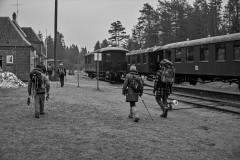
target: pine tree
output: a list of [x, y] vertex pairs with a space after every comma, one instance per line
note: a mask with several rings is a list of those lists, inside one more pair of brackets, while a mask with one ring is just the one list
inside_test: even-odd
[[210, 35], [212, 36], [216, 36], [220, 34], [220, 29], [222, 21], [221, 16], [222, 0], [210, 0], [209, 4], [210, 14]]
[[111, 35], [112, 36], [108, 39], [112, 42], [112, 46], [116, 46], [120, 47], [121, 44], [119, 44], [128, 38], [127, 34], [126, 36], [125, 27], [123, 27], [120, 21], [117, 21], [112, 23], [110, 28], [112, 29], [108, 30], [108, 31]]
[[108, 47], [109, 43], [106, 39], [104, 39], [101, 44], [101, 46], [100, 44], [101, 48], [103, 48]]
[[240, 4], [239, 0], [229, 0], [225, 7], [224, 15], [223, 20], [224, 26], [226, 30], [227, 33], [236, 33], [240, 32]]
[[98, 40], [94, 47], [94, 51], [95, 51], [101, 48], [100, 46], [100, 42]]

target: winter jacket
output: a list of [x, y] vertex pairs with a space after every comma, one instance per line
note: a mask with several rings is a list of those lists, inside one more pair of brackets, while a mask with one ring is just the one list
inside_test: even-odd
[[[63, 67], [59, 67], [57, 71], [57, 75], [58, 73], [60, 78], [64, 78], [65, 75], [66, 77], [66, 69]], [[62, 75], [59, 74], [60, 70], [60, 68], [63, 68], [64, 72], [64, 74]]]
[[161, 97], [162, 98], [166, 98], [164, 99], [168, 98], [169, 94], [170, 96], [172, 86], [171, 84], [165, 83], [161, 81], [162, 71], [163, 70], [158, 70], [156, 74], [155, 82], [154, 84], [154, 88], [153, 92], [157, 92], [156, 95], [157, 96]]
[[[49, 94], [50, 86], [49, 81], [45, 74], [43, 73], [41, 69], [38, 68], [34, 68], [36, 69], [32, 69], [34, 70], [40, 73], [41, 73], [42, 79], [42, 89], [38, 90], [36, 90], [33, 88], [33, 84], [31, 80], [29, 80], [28, 85], [28, 91], [29, 95], [34, 94]], [[32, 92], [33, 90], [33, 94]]]
[[[132, 89], [133, 88], [129, 86], [132, 79], [133, 79], [133, 75], [140, 81], [142, 81], [140, 77], [139, 76], [137, 71], [131, 71], [131, 72], [127, 74], [123, 85], [122, 92], [123, 95], [126, 95], [126, 102], [138, 102], [138, 99], [139, 93], [136, 92]], [[141, 88], [143, 88], [142, 86]], [[141, 92], [142, 94], [142, 91]]]

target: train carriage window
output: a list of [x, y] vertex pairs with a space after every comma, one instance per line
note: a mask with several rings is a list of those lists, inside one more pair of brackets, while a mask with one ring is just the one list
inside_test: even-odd
[[205, 46], [200, 46], [200, 61], [209, 61], [209, 52], [208, 45], [203, 45]]
[[171, 51], [166, 51], [166, 58], [171, 61]]
[[143, 55], [143, 63], [146, 63], [147, 62], [146, 58], [146, 56], [147, 58], [146, 53], [141, 54]]
[[137, 63], [141, 64], [140, 63], [140, 54], [137, 54]]
[[191, 62], [194, 61], [194, 47], [187, 47], [186, 52], [186, 58], [187, 62]]
[[132, 55], [132, 64], [135, 64], [136, 62], [136, 55]]
[[106, 62], [111, 62], [111, 53], [106, 53]]
[[131, 56], [127, 56], [128, 58], [127, 57], [128, 64], [131, 64], [131, 60], [130, 62], [131, 58], [130, 60]]
[[181, 48], [177, 49], [175, 49], [175, 62], [181, 62]]
[[216, 44], [215, 47], [216, 48], [215, 57], [216, 61], [219, 61], [226, 60], [225, 46], [224, 43], [218, 43], [220, 44]]
[[235, 43], [234, 41], [234, 60], [240, 60], [240, 41], [236, 41]]

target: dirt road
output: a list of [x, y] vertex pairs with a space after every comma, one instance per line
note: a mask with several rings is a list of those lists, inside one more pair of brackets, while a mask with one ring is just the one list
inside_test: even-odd
[[137, 124], [131, 119], [127, 119], [129, 112], [129, 104], [125, 103], [125, 98], [121, 93], [120, 85], [114, 86], [110, 84], [100, 81], [100, 92], [96, 88], [96, 81], [80, 75], [80, 87], [77, 87], [77, 76], [67, 76], [67, 83], [62, 89], [57, 82], [51, 82], [50, 99], [45, 105], [45, 110], [46, 114], [38, 119], [34, 118], [34, 110], [33, 106], [27, 106], [27, 88], [9, 89], [4, 89], [0, 88], [0, 160], [57, 160], [104, 159], [154, 159], [158, 160], [162, 159], [177, 160], [181, 159], [188, 160], [193, 160], [240, 159], [240, 116], [211, 110], [195, 108], [181, 103], [176, 107], [180, 109], [170, 112], [167, 119], [160, 118], [160, 109], [153, 97], [143, 94], [143, 98], [155, 122], [152, 122], [142, 102], [136, 103], [140, 113], [140, 120]]

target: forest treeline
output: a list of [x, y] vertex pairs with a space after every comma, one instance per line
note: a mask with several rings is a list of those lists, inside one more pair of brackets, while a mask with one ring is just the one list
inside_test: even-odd
[[[131, 51], [132, 50], [142, 49], [150, 47], [164, 45], [170, 43], [207, 37], [236, 33], [240, 32], [240, 0], [229, 0], [224, 7], [223, 4], [223, 0], [197, 0], [191, 5], [185, 0], [158, 0], [156, 10], [150, 4], [146, 3], [140, 11], [139, 9], [140, 15], [136, 25], [133, 26], [131, 35], [127, 35], [124, 27], [119, 20], [110, 24], [110, 29], [107, 31], [110, 35], [108, 39], [96, 42], [94, 49], [95, 50], [109, 46], [116, 46], [125, 48]], [[79, 50], [78, 46], [73, 44], [67, 47], [64, 42], [64, 35], [58, 32], [57, 37], [57, 59], [62, 60], [67, 68], [76, 68], [78, 60], [78, 56], [80, 56], [80, 69], [84, 68], [84, 56], [88, 51], [86, 47], [84, 47]], [[48, 43], [47, 44], [48, 58], [53, 58], [53, 47], [54, 41], [50, 35], [43, 41]], [[44, 36], [39, 32], [40, 39]]]

